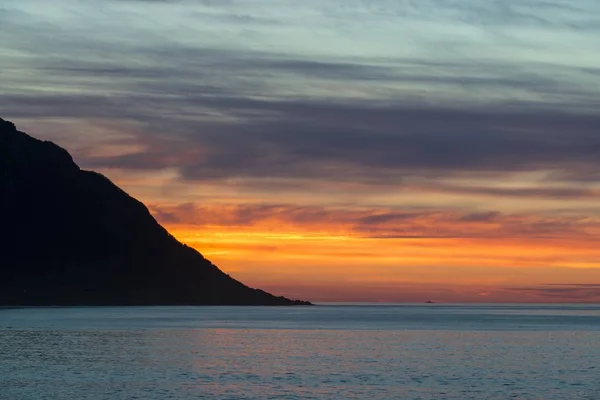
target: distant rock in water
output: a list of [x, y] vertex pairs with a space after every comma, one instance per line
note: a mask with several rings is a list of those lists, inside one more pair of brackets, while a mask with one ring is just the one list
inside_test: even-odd
[[101, 174], [80, 169], [66, 150], [51, 142], [37, 140], [16, 129], [14, 124], [0, 119], [0, 202], [2, 214], [0, 249], [0, 305], [299, 305], [311, 303], [273, 296], [261, 290], [249, 288], [221, 271], [195, 250], [179, 242], [157, 223], [144, 205], [124, 192]]

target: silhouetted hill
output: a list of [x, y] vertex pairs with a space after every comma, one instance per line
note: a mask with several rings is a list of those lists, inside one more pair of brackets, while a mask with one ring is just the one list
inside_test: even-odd
[[37, 140], [17, 130], [12, 123], [0, 119], [0, 201], [2, 216], [0, 246], [0, 305], [165, 305], [169, 304], [220, 305], [296, 305], [309, 303], [273, 296], [263, 291], [249, 288], [225, 274], [195, 250], [179, 242], [157, 223], [144, 205], [124, 192], [100, 174], [80, 169], [66, 150], [51, 142]]

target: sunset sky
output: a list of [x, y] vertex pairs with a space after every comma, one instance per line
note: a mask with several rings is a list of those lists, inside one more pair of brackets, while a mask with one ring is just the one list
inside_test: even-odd
[[316, 301], [449, 302], [476, 301], [577, 302], [600, 301], [600, 1], [594, 0], [3, 0], [0, 6], [0, 117], [16, 122], [19, 129], [67, 148], [81, 167], [100, 171], [148, 206], [155, 217], [179, 239], [192, 246], [236, 279], [279, 295]]

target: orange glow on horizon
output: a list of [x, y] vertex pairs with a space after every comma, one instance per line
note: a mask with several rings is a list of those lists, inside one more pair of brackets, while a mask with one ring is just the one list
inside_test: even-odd
[[600, 233], [600, 207], [595, 211], [595, 191], [579, 199], [546, 196], [537, 189], [514, 194], [523, 188], [535, 187], [541, 173], [516, 176], [500, 183], [458, 179], [438, 187], [405, 186], [400, 192], [387, 188], [365, 188], [355, 183], [295, 182], [268, 180], [281, 189], [262, 188], [260, 181], [234, 179], [229, 181], [184, 182], [173, 168], [155, 173], [110, 170], [105, 172], [139, 199], [147, 199], [150, 211], [176, 238], [195, 248], [224, 271], [247, 285], [289, 297], [320, 301], [440, 302], [600, 302], [600, 250], [596, 244]]
[[554, 289], [558, 284], [588, 282], [591, 276], [600, 282], [600, 269], [597, 262], [600, 258], [600, 249], [592, 239], [456, 238], [367, 238], [333, 229], [336, 233], [326, 234], [324, 226], [314, 231], [297, 226], [295, 231], [273, 226], [232, 227], [172, 225], [167, 227], [181, 241], [195, 248], [227, 273], [251, 286], [266, 289], [278, 294], [318, 301], [425, 301], [432, 298], [436, 301], [525, 302], [578, 301], [543, 296], [533, 289], [543, 284]]

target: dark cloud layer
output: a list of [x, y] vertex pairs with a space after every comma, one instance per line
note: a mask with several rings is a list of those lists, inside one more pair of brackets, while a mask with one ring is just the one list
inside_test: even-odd
[[[240, 98], [187, 97], [168, 100], [149, 97], [114, 98], [57, 96], [48, 98], [6, 97], [6, 113], [20, 117], [110, 118], [139, 121], [144, 127], [137, 140], [145, 149], [131, 154], [84, 158], [85, 165], [96, 168], [107, 167], [153, 170], [171, 167], [179, 169], [183, 178], [189, 180], [208, 180], [232, 178], [308, 178], [359, 181], [375, 184], [400, 184], [402, 179], [457, 176], [502, 176], [525, 171], [547, 171], [547, 180], [561, 182], [594, 182], [600, 179], [600, 116], [538, 111], [472, 110], [406, 107], [401, 105], [325, 104], [298, 101], [278, 102]], [[462, 188], [464, 192], [498, 195], [569, 197], [596, 196], [586, 188], [577, 188], [500, 189]]]

